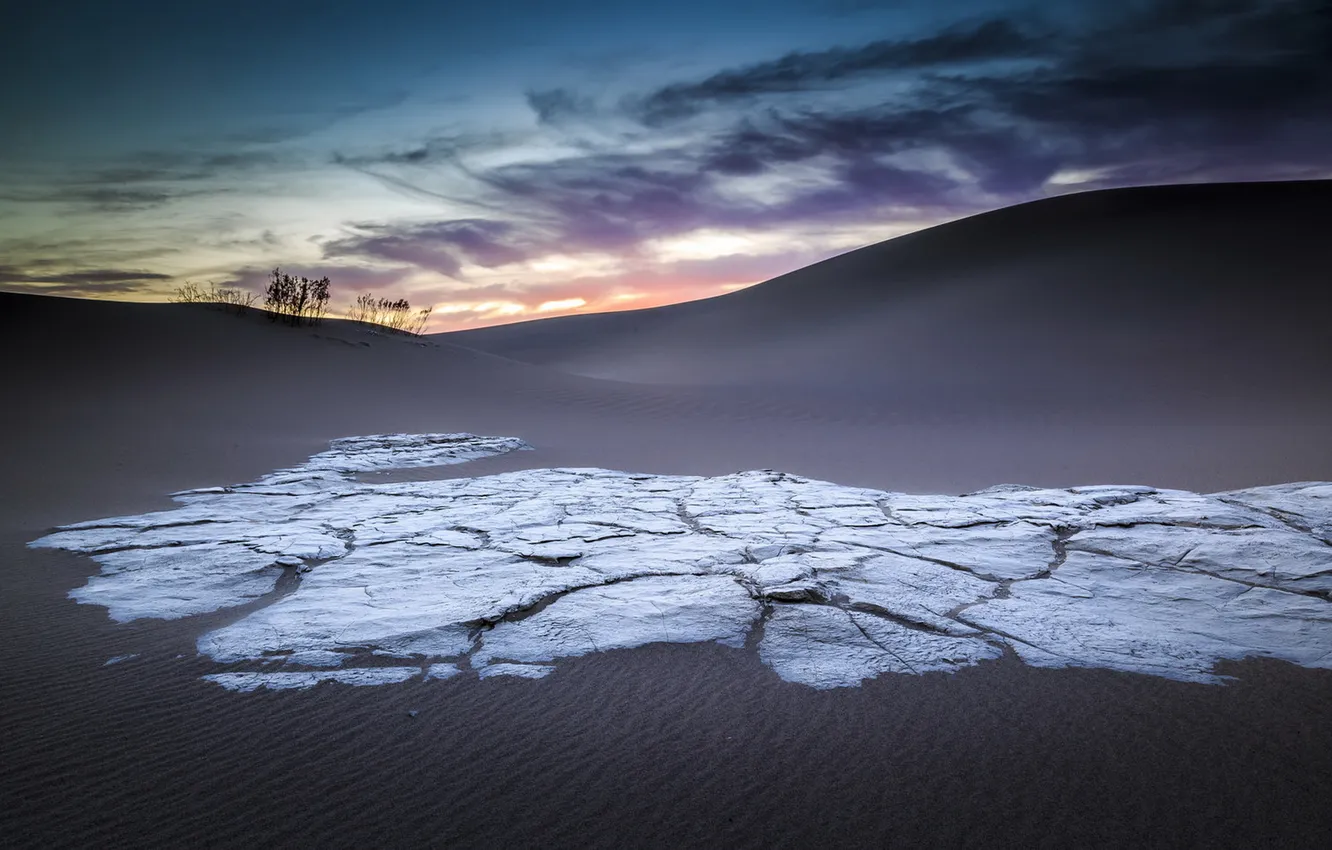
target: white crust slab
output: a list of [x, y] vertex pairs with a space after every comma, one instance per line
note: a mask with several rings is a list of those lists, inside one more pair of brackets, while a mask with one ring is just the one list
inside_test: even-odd
[[[80, 603], [103, 605], [114, 620], [185, 617], [255, 602], [254, 610], [198, 638], [199, 652], [217, 662], [241, 667], [207, 677], [235, 691], [308, 687], [324, 680], [354, 684], [450, 678], [471, 669], [483, 676], [544, 676], [563, 658], [657, 642], [712, 642], [751, 648], [783, 679], [819, 688], [850, 686], [879, 674], [951, 671], [1012, 651], [1032, 665], [1100, 667], [1202, 682], [1217, 682], [1217, 661], [1262, 655], [1312, 667], [1332, 667], [1332, 484], [1303, 483], [1208, 495], [1130, 485], [1043, 489], [1009, 485], [962, 496], [908, 495], [846, 487], [766, 470], [709, 478], [631, 474], [598, 469], [533, 469], [480, 478], [377, 484], [356, 480], [364, 472], [458, 462], [526, 447], [520, 440], [459, 434], [377, 435], [339, 440], [306, 463], [247, 484], [178, 493], [176, 510], [73, 524], [29, 544], [87, 553], [102, 570], [69, 595]], [[356, 667], [371, 655], [413, 660], [415, 667]]]

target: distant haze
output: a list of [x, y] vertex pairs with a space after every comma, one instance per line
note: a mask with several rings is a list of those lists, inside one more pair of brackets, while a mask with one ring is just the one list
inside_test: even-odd
[[159, 301], [185, 280], [260, 289], [270, 268], [332, 278], [336, 311], [364, 291], [436, 308], [431, 330], [462, 329], [539, 317], [645, 307], [727, 293], [864, 245], [978, 212], [1069, 191], [1146, 184], [1332, 177], [1332, 12], [1319, 0], [1082, 2], [807, 0], [683, 0], [668, 4], [523, 0], [503, 4], [238, 2], [217, 6], [148, 2], [31, 4], [6, 15], [0, 114], [13, 117], [0, 137], [0, 290]]

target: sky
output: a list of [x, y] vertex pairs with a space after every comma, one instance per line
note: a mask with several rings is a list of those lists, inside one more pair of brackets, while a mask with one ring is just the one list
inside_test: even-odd
[[331, 278], [335, 312], [365, 292], [434, 307], [429, 330], [440, 331], [573, 313], [643, 307], [722, 294], [851, 249], [975, 212], [1070, 191], [1143, 184], [1332, 177], [1332, 5], [1325, 0], [1117, 0], [1110, 2], [979, 0], [674, 0], [667, 4], [602, 0], [494, 0], [488, 3], [315, 0], [16, 3], [0, 18], [0, 290], [158, 302], [186, 281], [262, 291], [270, 269]]

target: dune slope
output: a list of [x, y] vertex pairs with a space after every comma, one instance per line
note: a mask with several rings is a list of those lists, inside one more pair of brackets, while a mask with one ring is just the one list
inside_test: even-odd
[[966, 218], [854, 251], [723, 297], [645, 310], [558, 318], [442, 335], [440, 339], [572, 372], [627, 381], [816, 388], [831, 392], [885, 393], [921, 404], [955, 405], [960, 397], [1060, 406], [1073, 396], [1114, 405], [1177, 406], [1194, 402], [1245, 404], [1315, 392], [1332, 357], [1332, 338], [1323, 327], [1332, 299], [1326, 286], [1326, 211], [1332, 204], [1332, 181], [1155, 187], [1100, 191], [1047, 199]]

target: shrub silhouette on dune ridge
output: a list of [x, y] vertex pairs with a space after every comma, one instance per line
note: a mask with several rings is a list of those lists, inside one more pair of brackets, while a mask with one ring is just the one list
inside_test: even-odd
[[293, 326], [306, 322], [316, 325], [326, 315], [329, 298], [330, 278], [313, 279], [281, 273], [280, 268], [273, 268], [266, 291], [265, 306], [270, 312], [270, 317], [274, 322], [280, 319]]
[[187, 282], [177, 287], [169, 299], [173, 303], [199, 303], [234, 309], [239, 314], [247, 311], [257, 299], [257, 295], [236, 287], [220, 287], [210, 282], [206, 288], [192, 282]]
[[406, 298], [391, 300], [382, 297], [377, 299], [370, 293], [363, 293], [353, 302], [348, 311], [348, 318], [361, 323], [376, 325], [407, 334], [419, 336], [423, 331], [430, 315], [433, 310], [433, 306], [414, 311]]

